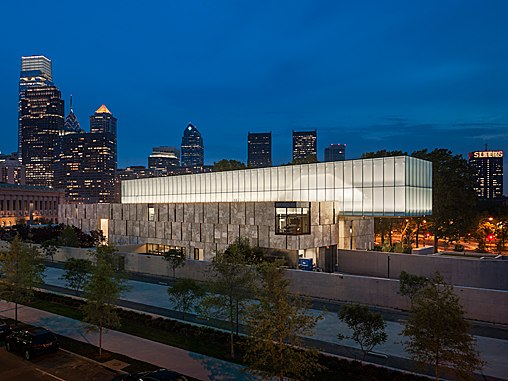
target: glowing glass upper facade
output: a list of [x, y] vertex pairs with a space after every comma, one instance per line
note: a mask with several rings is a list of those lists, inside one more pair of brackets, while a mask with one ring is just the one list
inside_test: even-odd
[[432, 164], [427, 161], [405, 156], [298, 165], [188, 175], [131, 180], [122, 182], [122, 203], [185, 203], [208, 202], [256, 202], [267, 201], [282, 202], [300, 201], [304, 202], [327, 201], [334, 201], [336, 212], [343, 215], [360, 216], [405, 216], [428, 215], [432, 214]]

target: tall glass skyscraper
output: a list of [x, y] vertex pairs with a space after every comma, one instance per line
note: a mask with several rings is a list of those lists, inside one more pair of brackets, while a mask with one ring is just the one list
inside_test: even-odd
[[73, 203], [112, 203], [118, 201], [119, 193], [116, 179], [117, 159], [117, 138], [116, 134], [117, 120], [103, 104], [90, 118], [90, 132], [70, 133], [62, 137], [56, 165], [56, 176], [58, 186], [65, 190], [67, 201]]
[[248, 167], [251, 168], [270, 167], [272, 164], [272, 145], [271, 132], [267, 133], [252, 133], [248, 132]]
[[21, 67], [19, 83], [19, 95], [18, 118], [18, 156], [21, 161], [23, 156], [22, 152], [23, 148], [22, 139], [21, 108], [21, 101], [25, 96], [26, 90], [29, 88], [54, 86], [52, 79], [52, 64], [51, 60], [44, 56], [29, 56], [21, 58]]
[[21, 132], [21, 147], [22, 161], [26, 168], [26, 181], [27, 185], [47, 186], [54, 186], [54, 160], [59, 143], [59, 136], [63, 133], [64, 119], [64, 102], [61, 98], [61, 94], [57, 87], [53, 86], [43, 86], [39, 87], [27, 87], [23, 92], [23, 98], [21, 99], [19, 117]]
[[204, 166], [204, 149], [203, 140], [201, 134], [193, 124], [189, 123], [185, 130], [182, 138], [181, 153], [181, 165], [185, 167]]
[[65, 119], [64, 126], [64, 134], [75, 133], [84, 132], [81, 128], [78, 120], [73, 110], [72, 96], [71, 94], [70, 101], [70, 110]]
[[310, 131], [298, 132], [293, 131], [293, 161], [308, 160], [312, 155], [315, 159], [317, 156], [317, 133], [315, 129], [314, 131]]

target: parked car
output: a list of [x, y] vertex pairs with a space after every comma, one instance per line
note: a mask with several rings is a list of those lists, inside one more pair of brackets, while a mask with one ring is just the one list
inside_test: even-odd
[[34, 327], [28, 329], [12, 332], [5, 340], [5, 346], [7, 351], [21, 353], [26, 360], [30, 360], [35, 355], [51, 352], [56, 352], [59, 347], [59, 342], [55, 334], [43, 328]]
[[0, 340], [3, 340], [12, 332], [10, 326], [5, 320], [1, 319], [0, 320]]
[[117, 376], [111, 381], [187, 381], [186, 377], [176, 372], [166, 369], [161, 369], [154, 371], [149, 371]]

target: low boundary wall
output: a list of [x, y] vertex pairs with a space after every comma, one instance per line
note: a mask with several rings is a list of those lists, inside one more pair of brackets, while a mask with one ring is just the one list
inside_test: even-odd
[[[310, 272], [295, 270], [286, 270], [287, 275], [291, 281], [291, 288], [293, 292], [313, 298], [346, 302], [352, 302], [402, 310], [406, 310], [410, 307], [408, 299], [398, 294], [399, 286], [398, 280], [371, 276], [331, 273]], [[455, 285], [454, 289], [460, 299], [466, 313], [466, 318], [493, 323], [504, 324], [508, 323], [508, 291], [492, 289], [468, 287]], [[172, 270], [163, 257], [155, 255], [146, 255], [134, 253], [123, 253], [121, 247], [119, 254], [125, 258], [125, 271], [161, 276], [172, 276]], [[175, 273], [178, 278], [186, 277], [201, 281], [205, 281], [210, 262], [187, 260], [185, 266], [176, 269]], [[70, 258], [88, 258], [91, 249], [67, 248], [59, 248], [53, 260], [63, 262]], [[412, 265], [416, 267], [407, 267], [406, 271], [427, 276], [417, 269], [417, 264]], [[0, 249], [8, 247], [1, 242]], [[136, 246], [131, 246], [128, 250], [136, 250]], [[432, 257], [433, 261], [441, 258]], [[367, 256], [364, 256], [362, 260], [367, 260]], [[452, 276], [444, 271], [444, 275]]]
[[402, 271], [422, 276], [430, 277], [437, 271], [442, 275], [447, 283], [459, 286], [508, 290], [508, 260], [488, 258], [483, 259], [463, 257], [451, 257], [436, 255], [405, 254], [352, 250], [338, 250], [338, 271], [348, 274], [397, 279]]

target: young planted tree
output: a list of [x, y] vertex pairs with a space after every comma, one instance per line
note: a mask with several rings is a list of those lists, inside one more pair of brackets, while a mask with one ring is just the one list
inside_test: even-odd
[[15, 324], [17, 324], [18, 318], [18, 304], [23, 304], [29, 302], [33, 296], [33, 288], [43, 284], [44, 261], [39, 251], [34, 247], [22, 242], [16, 237], [10, 244], [9, 250], [3, 253], [0, 265], [0, 297], [5, 300], [15, 304]]
[[69, 258], [64, 264], [64, 268], [65, 272], [62, 276], [61, 279], [65, 281], [65, 285], [73, 290], [74, 290], [76, 297], [81, 289], [81, 288], [85, 283], [93, 269], [92, 261], [85, 259], [81, 259]]
[[355, 304], [347, 304], [342, 307], [338, 313], [339, 319], [345, 323], [352, 332], [352, 336], [346, 336], [341, 334], [337, 335], [340, 340], [350, 338], [358, 344], [363, 354], [362, 360], [364, 360], [368, 353], [372, 351], [375, 346], [384, 343], [387, 339], [387, 335], [385, 331], [386, 323], [380, 313], [373, 312], [369, 311], [368, 307]]
[[102, 356], [102, 342], [103, 330], [106, 328], [117, 328], [120, 324], [120, 320], [117, 313], [115, 304], [123, 292], [128, 288], [124, 285], [125, 279], [118, 267], [118, 261], [115, 254], [116, 249], [109, 245], [97, 246], [95, 257], [95, 263], [89, 278], [86, 282], [84, 288], [84, 296], [86, 299], [86, 303], [82, 308], [84, 315], [84, 320], [88, 325], [88, 331], [99, 331], [99, 356]]
[[410, 300], [411, 306], [412, 306], [417, 295], [419, 291], [420, 291], [428, 284], [428, 279], [425, 277], [412, 274], [402, 271], [399, 277], [399, 293], [403, 296], [407, 296]]
[[174, 304], [176, 309], [182, 312], [182, 319], [185, 320], [186, 314], [189, 312], [197, 305], [204, 294], [204, 289], [194, 280], [187, 278], [182, 278], [175, 281], [173, 285], [167, 290], [170, 301]]
[[265, 377], [276, 377], [281, 381], [287, 376], [293, 379], [306, 380], [313, 379], [313, 374], [320, 369], [317, 356], [318, 352], [312, 349], [302, 349], [301, 336], [312, 335], [317, 322], [323, 316], [314, 316], [309, 309], [310, 305], [308, 301], [296, 295], [289, 294], [289, 281], [284, 275], [283, 270], [272, 263], [265, 263], [260, 266], [262, 285], [258, 293], [259, 303], [251, 305], [245, 318], [251, 334], [251, 341], [246, 348], [245, 360], [248, 365], [248, 369]]
[[440, 370], [444, 368], [451, 368], [460, 380], [474, 380], [474, 371], [482, 368], [483, 364], [475, 347], [475, 340], [469, 332], [469, 324], [464, 317], [464, 312], [458, 298], [453, 291], [453, 287], [444, 283], [443, 278], [437, 273], [418, 294], [411, 309], [408, 320], [402, 333], [410, 340], [405, 343], [405, 348], [412, 358], [423, 365], [429, 365], [435, 368], [435, 379], [438, 381]]
[[176, 278], [176, 268], [182, 267], [186, 264], [185, 263], [186, 258], [184, 253], [183, 250], [173, 249], [169, 250], [163, 254], [164, 258], [169, 264], [172, 269], [173, 274], [173, 278]]
[[59, 238], [59, 246], [74, 247], [79, 247], [80, 245], [80, 241], [77, 233], [74, 227], [69, 225], [65, 226]]
[[200, 304], [200, 308], [206, 315], [221, 318], [226, 318], [229, 323], [230, 331], [230, 354], [233, 359], [235, 356], [235, 349], [234, 342], [235, 330], [238, 335], [239, 320], [247, 302], [252, 293], [251, 289], [254, 287], [254, 269], [249, 265], [243, 252], [239, 250], [232, 250], [228, 254], [220, 252], [213, 258], [208, 276], [209, 286], [210, 293], [203, 298]]
[[46, 258], [50, 257], [52, 262], [54, 261], [54, 256], [56, 253], [58, 249], [58, 240], [53, 238], [53, 239], [48, 240], [44, 241], [41, 245], [42, 250]]

